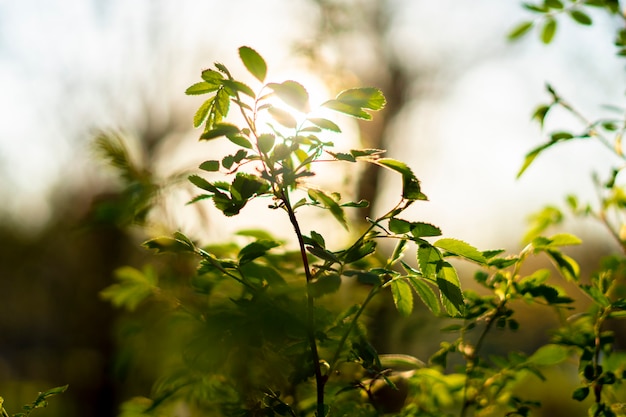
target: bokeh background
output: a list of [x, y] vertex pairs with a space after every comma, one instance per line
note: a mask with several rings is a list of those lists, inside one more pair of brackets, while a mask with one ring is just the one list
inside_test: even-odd
[[[51, 405], [50, 414], [112, 416], [125, 398], [150, 392], [150, 365], [130, 366], [121, 346], [134, 327], [98, 295], [112, 280], [112, 272], [121, 265], [142, 265], [150, 257], [138, 244], [149, 235], [180, 229], [201, 240], [224, 238], [223, 220], [210, 210], [183, 207], [186, 198], [175, 191], [144, 219], [147, 229], [136, 227], [137, 212], [129, 213], [129, 200], [155, 197], [154, 185], [207, 159], [190, 122], [199, 101], [183, 93], [215, 60], [238, 68], [237, 47], [248, 44], [266, 57], [273, 80], [298, 79], [319, 102], [346, 88], [366, 85], [382, 88], [388, 100], [388, 109], [367, 125], [343, 120], [347, 143], [389, 149], [389, 156], [408, 162], [431, 201], [412, 208], [412, 217], [439, 225], [446, 236], [464, 239], [481, 249], [504, 248], [511, 252], [519, 250], [528, 215], [546, 204], [559, 204], [565, 194], [574, 192], [592, 200], [594, 195], [590, 173], [608, 166], [610, 152], [582, 141], [542, 155], [524, 177], [515, 179], [525, 153], [546, 139], [529, 117], [538, 104], [549, 101], [543, 85], [548, 81], [592, 120], [607, 111], [603, 106], [623, 103], [624, 65], [614, 54], [613, 35], [618, 23], [603, 15], [593, 15], [594, 25], [585, 29], [563, 20], [552, 46], [545, 47], [535, 37], [510, 44], [505, 37], [514, 25], [530, 17], [517, 0], [432, 1], [420, 0], [236, 0], [229, 1], [171, 0], [9, 0], [0, 2], [0, 280], [0, 394], [11, 412], [45, 388], [70, 383], [70, 391]], [[389, 312], [382, 304], [377, 327], [379, 348], [427, 356], [434, 346], [418, 341], [421, 334], [434, 330], [419, 312], [403, 326], [389, 326], [384, 319]], [[97, 153], [93, 142], [101, 130], [116, 131], [128, 142], [132, 157], [140, 171], [133, 184], [119, 179]], [[607, 235], [593, 222], [565, 223], [586, 241], [576, 252], [587, 274], [596, 258], [615, 249]], [[392, 178], [365, 171], [361, 180], [345, 181], [348, 192], [373, 201], [372, 211], [380, 210], [398, 189]], [[574, 126], [579, 122], [557, 112], [548, 122], [547, 131]], [[520, 350], [529, 349], [547, 334], [523, 335]]]

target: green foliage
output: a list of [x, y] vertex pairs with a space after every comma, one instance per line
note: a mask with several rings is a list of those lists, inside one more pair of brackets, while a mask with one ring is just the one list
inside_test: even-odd
[[32, 403], [26, 404], [21, 407], [23, 411], [18, 413], [10, 414], [7, 411], [4, 407], [4, 399], [0, 396], [0, 415], [3, 417], [29, 417], [34, 410], [47, 407], [48, 403], [48, 399], [53, 396], [60, 394], [66, 391], [68, 387], [67, 385], [53, 388], [43, 392], [40, 392]]
[[[202, 129], [200, 141], [227, 140], [237, 149], [232, 153], [204, 161], [198, 169], [212, 173], [211, 180], [196, 172], [187, 179], [202, 192], [189, 203], [199, 204], [208, 199], [226, 217], [246, 214], [248, 202], [262, 198], [269, 201], [268, 210], [279, 210], [291, 224], [294, 236], [285, 242], [272, 236], [275, 230], [246, 230], [211, 246], [197, 242], [180, 233], [152, 239], [143, 244], [173, 262], [183, 256], [195, 258], [196, 273], [188, 281], [170, 285], [152, 269], [119, 268], [116, 283], [103, 291], [101, 296], [132, 312], [142, 304], [163, 305], [161, 313], [180, 326], [178, 356], [155, 383], [151, 399], [137, 398], [124, 403], [122, 416], [171, 414], [174, 406], [183, 404], [192, 415], [249, 416], [376, 416], [384, 414], [403, 416], [528, 416], [542, 404], [519, 395], [519, 384], [529, 378], [546, 379], [545, 369], [573, 361], [578, 364], [580, 383], [570, 398], [589, 402], [589, 416], [623, 416], [621, 391], [626, 378], [626, 353], [616, 348], [615, 335], [605, 323], [626, 318], [626, 258], [623, 253], [606, 258], [590, 278], [581, 277], [579, 265], [567, 252], [570, 246], [583, 244], [578, 237], [563, 232], [547, 236], [546, 231], [562, 222], [566, 214], [560, 207], [548, 206], [532, 217], [524, 248], [513, 256], [502, 250], [481, 250], [464, 241], [443, 236], [440, 228], [427, 222], [406, 219], [406, 208], [428, 200], [410, 166], [375, 149], [335, 149], [330, 137], [343, 131], [333, 120], [318, 117], [305, 87], [296, 81], [268, 82], [268, 65], [250, 46], [238, 49], [243, 66], [260, 84], [247, 86], [221, 64], [201, 72], [201, 80], [187, 89], [189, 96], [206, 95], [192, 122]], [[426, 362], [403, 354], [379, 355], [367, 337], [368, 306], [383, 292], [387, 290], [400, 318], [411, 315], [419, 303], [442, 323], [446, 338]], [[345, 201], [339, 192], [319, 188], [310, 181], [320, 163], [369, 163], [398, 174], [403, 188], [397, 201], [379, 216], [354, 224], [346, 211], [370, 203]], [[575, 139], [596, 140], [624, 160], [620, 142], [626, 121], [618, 117], [589, 122], [548, 84], [549, 103], [539, 106], [532, 116], [542, 126], [554, 107], [564, 108], [585, 123], [584, 130], [548, 132], [547, 141], [527, 154], [517, 176], [525, 174], [542, 152]], [[552, 43], [563, 15], [584, 26], [594, 24], [585, 10], [592, 7], [617, 14], [617, 2], [606, 0], [545, 0], [540, 4], [523, 6], [538, 17], [514, 28], [509, 37], [517, 39], [536, 27], [544, 44]], [[581, 204], [576, 196], [567, 196], [566, 205], [575, 216], [599, 218], [626, 253], [626, 226], [620, 222], [626, 208], [626, 191], [618, 183], [621, 166], [612, 169], [605, 182], [595, 178], [601, 200], [598, 208]], [[562, 319], [547, 343], [530, 352], [490, 352], [484, 347], [495, 332], [516, 332], [525, 324], [517, 311], [522, 304]], [[386, 104], [383, 94], [373, 87], [344, 90], [321, 107], [367, 121]], [[302, 223], [302, 211], [321, 208], [352, 237], [345, 246]], [[455, 264], [460, 260], [473, 266], [475, 289], [463, 291]], [[546, 257], [555, 268], [533, 269], [530, 259]], [[574, 300], [583, 295], [590, 304], [580, 313]], [[122, 152], [109, 152], [118, 166], [127, 159]], [[618, 47], [626, 46], [626, 32], [620, 30]], [[261, 115], [271, 121], [264, 127], [259, 122]], [[238, 111], [238, 119], [228, 118], [231, 110]]]

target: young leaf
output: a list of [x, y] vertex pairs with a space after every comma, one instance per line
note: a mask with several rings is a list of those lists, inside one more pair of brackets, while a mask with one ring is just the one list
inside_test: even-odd
[[204, 102], [198, 109], [194, 115], [193, 124], [195, 128], [199, 127], [206, 119], [214, 102], [214, 97], [211, 97]]
[[375, 88], [368, 87], [364, 88], [355, 88], [342, 91], [336, 98], [337, 101], [356, 108], [360, 108], [372, 110], [380, 110], [385, 106], [386, 102], [385, 98], [381, 90]]
[[218, 89], [218, 86], [210, 84], [204, 81], [193, 84], [185, 92], [185, 94], [190, 95], [199, 95], [209, 93], [214, 91]]
[[455, 239], [447, 238], [437, 240], [434, 245], [441, 249], [443, 249], [453, 254], [478, 263], [482, 264], [486, 264], [487, 260], [484, 258], [483, 254], [474, 247], [463, 241]]
[[307, 113], [310, 111], [309, 96], [307, 91], [299, 82], [288, 80], [281, 83], [269, 83], [267, 86], [272, 89], [281, 100], [295, 109], [303, 113]]
[[251, 48], [246, 46], [239, 47], [239, 55], [243, 63], [250, 73], [255, 77], [261, 82], [264, 82], [267, 72], [267, 65], [265, 61], [260, 54], [258, 54], [255, 50]]
[[410, 315], [413, 309], [413, 296], [410, 285], [402, 278], [398, 278], [392, 280], [390, 284], [394, 303], [398, 311], [401, 315], [406, 317]]

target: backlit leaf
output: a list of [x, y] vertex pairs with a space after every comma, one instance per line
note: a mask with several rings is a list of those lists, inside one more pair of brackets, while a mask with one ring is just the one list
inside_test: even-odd
[[372, 116], [368, 113], [359, 107], [344, 103], [340, 101], [336, 100], [330, 100], [322, 104], [322, 106], [335, 111], [351, 116], [365, 120], [371, 120]]
[[455, 269], [449, 264], [444, 262], [442, 266], [437, 273], [437, 277], [436, 282], [442, 296], [442, 303], [447, 312], [452, 316], [459, 316], [463, 315], [464, 309], [464, 300], [459, 279]]
[[309, 97], [307, 90], [299, 83], [291, 80], [287, 80], [282, 83], [269, 83], [267, 86], [272, 89], [279, 98], [288, 105], [301, 112], [306, 113], [310, 112]]
[[517, 39], [521, 37], [525, 34], [533, 27], [534, 23], [531, 21], [526, 21], [528, 22], [523, 22], [516, 26], [508, 35], [508, 39], [513, 40]]
[[337, 125], [333, 122], [327, 119], [323, 118], [308, 118], [309, 121], [319, 127], [323, 129], [329, 130], [333, 132], [339, 133], [342, 131], [341, 130], [338, 125]]
[[355, 88], [342, 91], [336, 98], [337, 101], [355, 107], [373, 110], [380, 110], [385, 106], [386, 102], [385, 98], [381, 90], [376, 88], [366, 87], [364, 88]]
[[194, 121], [194, 127], [199, 127], [206, 119], [212, 106], [214, 101], [214, 97], [212, 97], [207, 100], [199, 107], [194, 116], [193, 123]]
[[218, 86], [210, 84], [205, 81], [203, 81], [194, 84], [186, 89], [185, 94], [190, 95], [197, 95], [209, 93], [214, 91], [218, 89]]
[[557, 26], [557, 21], [553, 18], [549, 17], [551, 18], [547, 18], [541, 31], [541, 41], [545, 44], [549, 44], [553, 39], [556, 32]]
[[264, 240], [258, 240], [249, 244], [240, 250], [238, 256], [240, 265], [245, 264], [261, 256], [265, 255], [266, 252], [273, 248], [280, 246], [280, 243], [272, 240]]
[[433, 245], [445, 250], [453, 254], [478, 263], [483, 264], [487, 262], [482, 253], [474, 247], [463, 241], [455, 239], [449, 238], [446, 238], [436, 241]]
[[249, 72], [261, 82], [264, 82], [267, 72], [267, 65], [265, 61], [260, 54], [259, 54], [253, 49], [247, 46], [239, 47], [239, 55], [242, 61]]
[[567, 360], [570, 355], [569, 349], [565, 346], [553, 344], [547, 344], [542, 346], [526, 360], [533, 365], [546, 366], [555, 365]]
[[438, 227], [428, 223], [422, 222], [415, 222], [411, 224], [411, 233], [415, 238], [423, 237], [441, 236], [441, 231]]
[[214, 128], [205, 132], [201, 135], [200, 139], [205, 140], [209, 140], [217, 138], [223, 136], [231, 135], [235, 135], [239, 133], [239, 128], [235, 125], [224, 123], [217, 123]]
[[327, 209], [328, 209], [335, 218], [343, 227], [347, 229], [347, 223], [344, 212], [341, 206], [330, 196], [320, 190], [313, 189], [309, 189], [308, 194], [311, 199], [319, 202]]
[[390, 284], [394, 303], [398, 311], [401, 315], [406, 317], [410, 315], [413, 309], [413, 296], [410, 285], [403, 279], [393, 279]]
[[413, 288], [421, 300], [424, 304], [433, 314], [438, 315], [440, 312], [440, 307], [439, 303], [438, 298], [432, 288], [425, 282], [418, 277], [410, 275], [409, 274], [408, 278]]
[[443, 259], [441, 252], [433, 246], [428, 244], [421, 244], [418, 249], [417, 257], [419, 266], [422, 274], [425, 278], [434, 279], [439, 267]]
[[271, 150], [274, 145], [275, 140], [275, 136], [272, 134], [261, 134], [258, 138], [258, 145], [259, 149], [262, 153], [266, 154]]
[[297, 122], [295, 118], [288, 112], [279, 108], [273, 106], [268, 108], [268, 112], [272, 117], [276, 121], [283, 126], [292, 129], [297, 127]]

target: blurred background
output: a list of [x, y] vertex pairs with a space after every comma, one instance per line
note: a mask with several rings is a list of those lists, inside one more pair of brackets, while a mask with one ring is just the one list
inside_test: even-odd
[[[127, 396], [148, 394], [151, 380], [150, 366], [127, 368], [119, 339], [133, 333], [132, 322], [118, 320], [119, 313], [97, 295], [112, 282], [112, 272], [121, 265], [141, 266], [149, 257], [138, 244], [151, 235], [180, 229], [199, 239], [220, 238], [222, 219], [201, 208], [183, 208], [187, 194], [177, 194], [184, 184], [172, 184], [172, 197], [150, 212], [136, 209], [160, 198], [158, 183], [205, 160], [191, 120], [200, 101], [183, 93], [215, 60], [240, 69], [236, 48], [248, 44], [266, 57], [272, 80], [296, 79], [320, 102], [346, 88], [365, 85], [382, 88], [389, 102], [386, 110], [366, 125], [342, 120], [348, 145], [389, 149], [389, 156], [410, 163], [430, 201], [411, 208], [410, 217], [438, 225], [446, 236], [464, 239], [480, 249], [519, 250], [529, 214], [548, 204], [559, 204], [565, 194], [574, 192], [592, 201], [595, 192], [589, 174], [610, 164], [610, 152], [582, 141], [545, 154], [519, 181], [515, 179], [526, 152], [546, 140], [530, 116], [537, 105], [549, 101], [543, 85], [548, 82], [591, 119], [600, 117], [606, 105], [620, 105], [624, 97], [624, 66], [614, 54], [613, 36], [618, 23], [601, 14], [593, 15], [594, 26], [582, 28], [563, 20], [553, 45], [545, 47], [535, 37], [510, 44], [505, 37], [513, 26], [530, 17], [517, 0], [432, 1], [410, 0], [234, 0], [227, 2], [191, 0], [25, 0], [0, 2], [0, 318], [0, 395], [12, 402], [4, 404], [12, 411], [45, 388], [69, 383], [72, 389], [49, 411], [69, 416], [112, 416]], [[401, 328], [379, 325], [381, 350], [400, 350], [426, 357], [437, 347], [415, 343], [421, 332], [433, 331], [419, 312]], [[117, 131], [127, 142], [137, 171], [123, 179], [104, 162], [93, 143], [101, 130]], [[365, 171], [360, 179], [348, 183], [354, 196], [372, 201], [372, 212], [384, 209], [400, 185], [378, 172]], [[564, 228], [582, 236], [586, 244], [575, 252], [587, 274], [598, 257], [615, 249], [607, 235], [595, 223], [577, 222]], [[547, 132], [576, 124], [569, 116], [557, 113], [548, 120]], [[546, 334], [525, 335], [529, 347]]]

